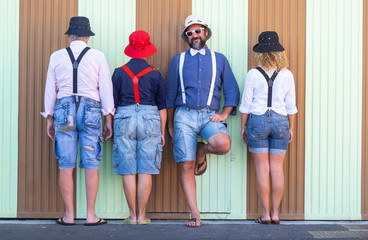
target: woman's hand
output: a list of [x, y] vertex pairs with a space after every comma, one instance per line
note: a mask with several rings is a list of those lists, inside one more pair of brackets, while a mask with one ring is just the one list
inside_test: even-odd
[[161, 142], [162, 148], [165, 144], [165, 135], [163, 134], [161, 134]]
[[241, 130], [241, 138], [243, 142], [243, 143], [248, 145], [246, 133], [246, 129], [247, 128]]

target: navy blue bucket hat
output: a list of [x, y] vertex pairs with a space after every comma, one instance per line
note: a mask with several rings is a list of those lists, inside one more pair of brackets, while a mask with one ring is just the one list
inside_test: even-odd
[[69, 24], [69, 28], [65, 34], [71, 35], [84, 36], [93, 36], [95, 35], [91, 30], [89, 19], [86, 17], [81, 16], [71, 17]]
[[262, 32], [259, 36], [258, 43], [253, 47], [253, 51], [261, 53], [267, 52], [284, 51], [284, 50], [283, 46], [279, 43], [279, 38], [276, 32], [272, 31], [264, 31], [266, 32]]

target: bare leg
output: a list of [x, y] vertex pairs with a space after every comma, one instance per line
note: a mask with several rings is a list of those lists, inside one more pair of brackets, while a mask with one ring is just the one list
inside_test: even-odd
[[269, 159], [269, 153], [251, 153], [251, 155], [253, 159], [255, 164], [256, 174], [256, 186], [258, 194], [259, 199], [260, 198], [262, 209], [262, 214], [261, 219], [264, 220], [270, 220], [270, 209], [269, 205], [270, 193], [270, 180], [269, 178], [270, 174]]
[[138, 174], [138, 187], [137, 191], [138, 207], [138, 212], [137, 223], [141, 223], [147, 221], [146, 215], [146, 209], [150, 194], [152, 185], [152, 176], [149, 174]]
[[136, 174], [131, 174], [127, 175], [123, 175], [123, 185], [124, 191], [128, 205], [129, 209], [129, 216], [128, 221], [132, 222], [136, 222], [137, 221], [136, 210], [136, 193], [137, 195], [136, 186]]
[[270, 170], [271, 174], [272, 190], [272, 202], [271, 219], [275, 221], [279, 220], [279, 216], [278, 215], [280, 203], [283, 195], [284, 187], [284, 179], [283, 164], [285, 156], [286, 155], [280, 154], [270, 154]]
[[[180, 179], [182, 187], [184, 191], [185, 197], [191, 211], [191, 217], [194, 218], [200, 219], [200, 213], [197, 205], [196, 192], [196, 182], [194, 174], [194, 170], [195, 162], [193, 159], [193, 161], [189, 161], [181, 162], [180, 165], [181, 170], [180, 173]], [[192, 222], [193, 223], [187, 223], [194, 226], [196, 224]]]
[[[231, 140], [228, 134], [224, 133], [218, 133], [209, 138], [208, 143], [209, 144], [198, 144], [197, 153], [196, 158], [197, 156], [196, 163], [197, 165], [201, 163], [205, 160], [205, 155], [208, 154], [216, 154], [221, 155], [225, 154], [230, 150], [231, 144]], [[196, 174], [206, 167], [205, 166], [204, 164], [200, 169], [195, 168], [196, 170]]]
[[75, 169], [60, 169], [59, 178], [59, 184], [62, 195], [66, 209], [65, 216], [64, 214], [63, 220], [64, 222], [69, 223], [74, 223], [74, 212], [73, 193], [74, 189], [73, 176], [73, 170]]
[[98, 221], [99, 221], [99, 217], [96, 216], [95, 211], [95, 207], [96, 199], [98, 191], [99, 183], [99, 173], [98, 169], [89, 169], [85, 170], [85, 182], [86, 186], [87, 204], [87, 217], [86, 222], [89, 223], [94, 223]]

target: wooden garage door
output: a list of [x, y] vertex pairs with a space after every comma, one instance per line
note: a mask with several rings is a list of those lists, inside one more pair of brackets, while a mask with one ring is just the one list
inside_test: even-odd
[[[296, 86], [297, 106], [298, 110], [294, 135], [294, 140], [289, 147], [284, 163], [285, 183], [284, 195], [280, 207], [280, 219], [304, 219], [304, 156], [305, 146], [304, 141], [305, 91], [305, 50], [306, 44], [305, 37], [306, 27], [305, 23], [306, 9], [306, 0], [300, 0], [290, 1], [286, 0], [249, 0], [249, 20], [248, 24], [249, 28], [248, 59], [248, 70], [257, 66], [253, 54], [252, 48], [258, 41], [258, 35], [265, 30], [276, 31], [279, 35], [281, 43], [286, 50], [290, 63], [290, 69], [294, 76]], [[248, 153], [247, 174], [247, 219], [253, 219], [260, 216], [262, 212], [260, 203], [257, 197], [255, 178], [255, 171], [253, 162]]]
[[43, 103], [47, 69], [51, 53], [68, 45], [67, 39], [64, 34], [67, 29], [70, 17], [77, 15], [77, 0], [20, 0], [20, 12], [19, 71], [19, 130], [18, 137], [19, 141], [18, 156], [18, 218], [50, 218], [62, 216], [64, 207], [58, 185], [58, 165], [54, 155], [52, 143], [46, 133], [46, 121], [39, 113], [44, 110]]
[[[187, 49], [187, 45], [181, 40], [180, 35], [185, 18], [192, 13], [192, 0], [183, 0], [179, 1], [173, 0], [154, 0], [150, 1], [142, 0], [137, 0], [136, 11], [136, 30], [143, 30], [149, 33], [152, 41], [158, 50], [156, 54], [148, 59], [149, 64], [157, 68], [166, 80], [169, 65], [174, 55]], [[153, 218], [166, 219], [185, 219], [189, 217], [189, 209], [186, 203], [184, 195], [179, 180], [179, 171], [178, 164], [175, 163], [172, 150], [173, 146], [167, 133], [166, 134], [166, 143], [164, 149], [160, 173], [159, 175], [153, 177], [153, 185], [147, 211], [149, 216]]]

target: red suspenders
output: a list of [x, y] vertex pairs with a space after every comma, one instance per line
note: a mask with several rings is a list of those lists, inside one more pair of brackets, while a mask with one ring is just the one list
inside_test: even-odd
[[151, 67], [149, 67], [145, 69], [136, 75], [134, 75], [130, 69], [125, 65], [124, 65], [121, 67], [125, 70], [132, 80], [133, 81], [134, 89], [135, 102], [138, 103], [140, 103], [139, 93], [138, 84], [139, 78], [148, 73], [155, 70]]

